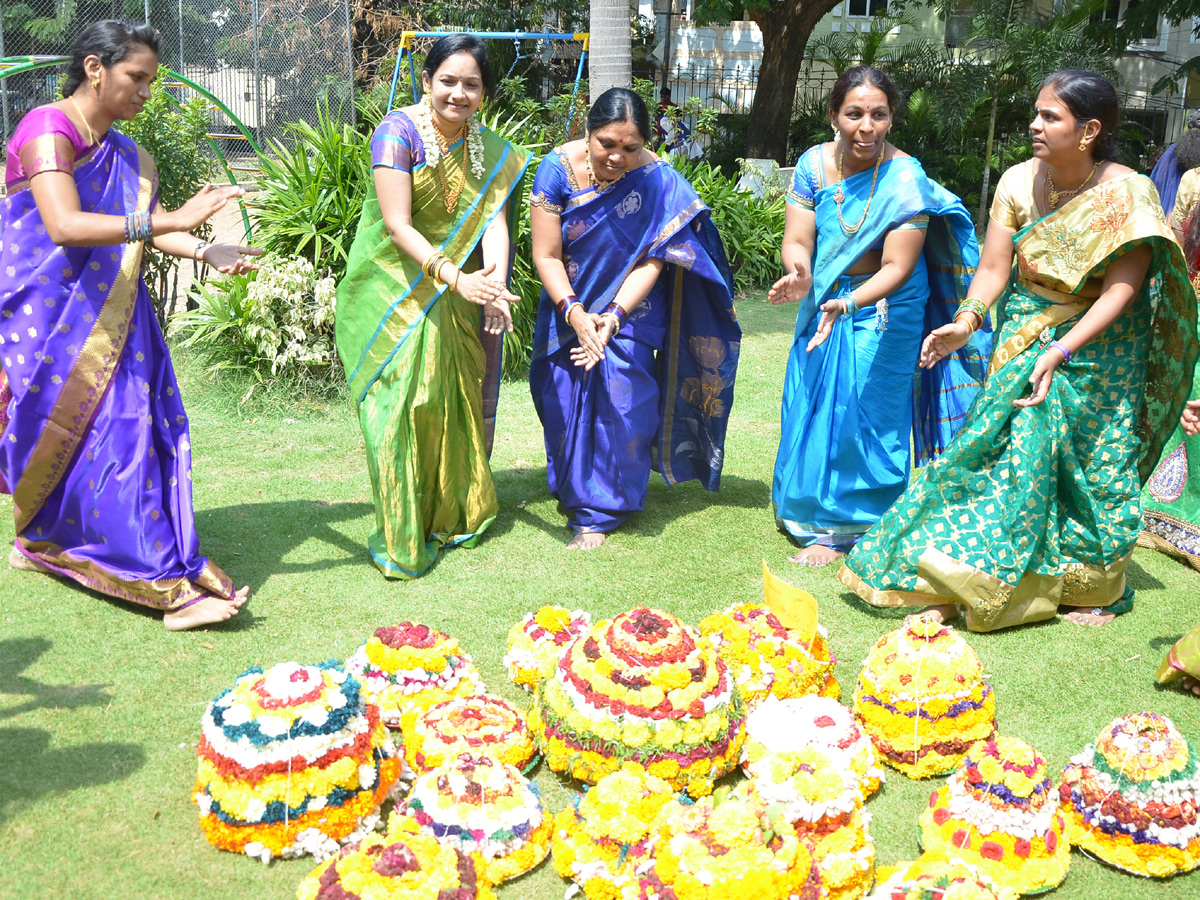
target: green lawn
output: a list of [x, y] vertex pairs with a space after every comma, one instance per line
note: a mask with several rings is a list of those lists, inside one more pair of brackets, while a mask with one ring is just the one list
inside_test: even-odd
[[[451, 633], [473, 655], [492, 690], [513, 700], [524, 698], [504, 677], [501, 661], [510, 624], [541, 604], [559, 603], [607, 617], [641, 603], [656, 604], [692, 622], [731, 603], [761, 600], [760, 558], [817, 597], [839, 664], [837, 672], [849, 700], [860, 662], [879, 635], [898, 626], [903, 613], [868, 609], [841, 589], [833, 572], [788, 567], [789, 541], [775, 530], [769, 504], [782, 378], [793, 313], [750, 298], [738, 305], [745, 335], [722, 489], [714, 496], [693, 485], [668, 490], [656, 479], [645, 511], [595, 553], [564, 553], [567, 529], [546, 489], [540, 429], [524, 382], [504, 386], [493, 462], [501, 505], [500, 517], [477, 549], [452, 551], [418, 582], [386, 582], [368, 561], [364, 546], [372, 518], [361, 436], [348, 403], [269, 406], [254, 397], [239, 407], [244, 387], [214, 385], [203, 368], [180, 356], [179, 366], [192, 421], [197, 517], [202, 549], [253, 591], [251, 603], [233, 623], [199, 633], [168, 634], [157, 616], [36, 574], [0, 569], [0, 897], [291, 898], [310, 861], [261, 864], [211, 848], [201, 837], [191, 794], [200, 717], [207, 703], [249, 666], [345, 657], [379, 626], [414, 618]], [[1168, 714], [1187, 735], [1200, 741], [1200, 702], [1176, 690], [1157, 689], [1151, 676], [1169, 645], [1200, 616], [1200, 576], [1162, 556], [1139, 549], [1129, 576], [1139, 595], [1134, 611], [1106, 629], [1082, 629], [1060, 621], [998, 634], [968, 636], [996, 690], [1000, 730], [1033, 742], [1058, 769], [1116, 715], [1147, 709]], [[917, 817], [931, 789], [890, 771], [886, 787], [868, 803], [881, 864], [916, 855]], [[1091, 900], [1200, 897], [1200, 873], [1157, 884], [1121, 875], [1075, 853], [1072, 870], [1057, 897]], [[501, 898], [559, 898], [566, 885], [547, 866], [501, 891]], [[541, 768], [535, 776], [549, 805], [557, 811], [573, 786]], [[0, 542], [13, 540], [10, 497], [0, 499]]]

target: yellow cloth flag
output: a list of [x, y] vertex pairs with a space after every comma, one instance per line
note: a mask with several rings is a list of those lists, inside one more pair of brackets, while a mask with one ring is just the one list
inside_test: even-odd
[[816, 631], [818, 620], [818, 607], [816, 599], [806, 591], [795, 587], [772, 574], [769, 570], [765, 559], [762, 560], [765, 601], [768, 607], [786, 628], [797, 631], [805, 644], [810, 646]]

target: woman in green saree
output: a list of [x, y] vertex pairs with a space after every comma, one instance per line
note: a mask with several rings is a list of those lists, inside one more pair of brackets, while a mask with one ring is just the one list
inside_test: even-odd
[[338, 296], [336, 339], [364, 436], [377, 520], [367, 543], [373, 561], [387, 578], [413, 578], [426, 572], [444, 546], [472, 546], [496, 516], [498, 505], [488, 461], [497, 390], [503, 332], [512, 330], [509, 303], [517, 300], [505, 287], [510, 254], [506, 207], [528, 164], [530, 156], [478, 124], [474, 115], [491, 82], [483, 41], [467, 34], [440, 38], [428, 53], [421, 76], [425, 95], [421, 103], [387, 114], [371, 142], [373, 177]]
[[948, 451], [924, 471], [846, 560], [840, 579], [866, 601], [876, 606], [933, 605], [924, 615], [944, 622], [963, 612], [970, 630], [987, 631], [1052, 618], [1060, 606], [1078, 608], [1066, 616], [1082, 624], [1103, 624], [1132, 603], [1124, 575], [1141, 527], [1140, 490], [1188, 398], [1197, 354], [1195, 295], [1150, 180], [1113, 161], [1118, 105], [1113, 85], [1092, 72], [1066, 71], [1053, 74], [1043, 83], [1031, 128], [1035, 158], [1008, 170], [999, 182], [980, 266], [955, 321], [927, 337], [920, 362], [927, 367], [964, 344], [993, 304], [999, 328], [985, 386]]

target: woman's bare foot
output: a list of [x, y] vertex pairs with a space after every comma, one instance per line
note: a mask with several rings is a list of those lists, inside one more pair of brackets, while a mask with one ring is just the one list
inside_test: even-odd
[[846, 556], [846, 553], [838, 551], [824, 545], [812, 544], [789, 558], [789, 562], [802, 566], [813, 567], [822, 567], [827, 566]]
[[10, 552], [8, 561], [11, 567], [18, 570], [33, 571], [48, 574], [54, 574], [52, 570], [27, 556], [15, 547]]
[[1200, 697], [1200, 681], [1189, 676], [1184, 676], [1182, 680], [1182, 685], [1185, 691], [1189, 691], [1195, 696]]
[[236, 592], [234, 598], [228, 599], [211, 595], [177, 612], [169, 612], [164, 615], [164, 626], [171, 631], [183, 631], [225, 621], [237, 614], [248, 598], [249, 588], [246, 586]]
[[936, 624], [945, 624], [957, 618], [959, 614], [956, 604], [945, 604], [932, 606], [906, 617], [904, 621], [906, 625], [918, 620], [932, 621]]
[[584, 531], [575, 534], [566, 546], [566, 550], [593, 550], [598, 548], [606, 541], [606, 534], [602, 532], [590, 531]]
[[1101, 608], [1076, 608], [1072, 611], [1063, 614], [1063, 619], [1078, 625], [1097, 627], [1107, 625], [1115, 619], [1116, 615]]

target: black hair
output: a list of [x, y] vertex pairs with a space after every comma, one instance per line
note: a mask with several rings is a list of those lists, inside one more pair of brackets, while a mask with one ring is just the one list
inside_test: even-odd
[[621, 122], [632, 122], [648, 145], [653, 138], [648, 110], [645, 103], [638, 94], [627, 88], [614, 87], [604, 91], [591, 106], [586, 119], [587, 132], [591, 133], [610, 124]]
[[66, 98], [74, 94], [87, 79], [84, 62], [90, 56], [98, 57], [103, 67], [107, 69], [127, 58], [135, 47], [142, 46], [150, 50], [157, 56], [159, 52], [160, 37], [159, 32], [148, 24], [126, 22], [118, 20], [103, 20], [93, 24], [85, 30], [76, 42], [62, 87], [62, 96]]
[[1120, 156], [1116, 135], [1120, 112], [1118, 97], [1114, 87], [1108, 79], [1094, 72], [1083, 70], [1062, 70], [1049, 75], [1042, 83], [1040, 88], [1053, 90], [1063, 102], [1075, 119], [1077, 126], [1082, 127], [1090, 120], [1099, 120], [1101, 128], [1093, 145], [1093, 157], [1097, 160], [1118, 160]]
[[473, 35], [462, 33], [443, 36], [434, 43], [426, 56], [421, 72], [432, 81], [437, 71], [447, 59], [459, 53], [466, 53], [474, 59], [480, 71], [485, 95], [491, 95], [494, 88], [494, 81], [485, 44], [481, 39]]
[[864, 86], [875, 87], [884, 93], [891, 113], [896, 116], [901, 102], [901, 95], [889, 76], [881, 70], [871, 66], [859, 65], [847, 69], [837, 80], [832, 88], [829, 100], [829, 112], [836, 116], [840, 111], [847, 95], [853, 89]]
[[672, 90], [670, 86], [663, 86], [659, 93], [660, 97], [670, 97], [672, 93]]
[[1181, 173], [1193, 168], [1200, 167], [1200, 128], [1193, 128], [1189, 127], [1178, 140], [1175, 145], [1175, 161], [1177, 168]]

